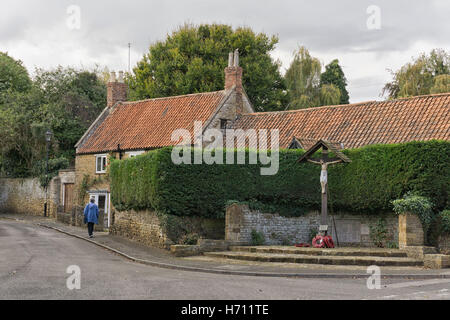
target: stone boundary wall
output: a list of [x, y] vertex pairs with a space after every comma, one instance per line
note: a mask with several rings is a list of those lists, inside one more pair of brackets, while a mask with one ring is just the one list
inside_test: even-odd
[[115, 210], [113, 215], [114, 217], [114, 223], [110, 229], [110, 233], [128, 238], [144, 244], [150, 246], [168, 249], [173, 242], [171, 242], [163, 231], [159, 217], [157, 216], [155, 212], [147, 210], [143, 211], [137, 211], [133, 210], [127, 211], [119, 211]]
[[[43, 216], [44, 212], [45, 194], [45, 189], [41, 187], [38, 178], [13, 179], [7, 178], [0, 178], [0, 212], [22, 214], [39, 216]], [[55, 218], [60, 197], [60, 181], [58, 177], [51, 180], [48, 190], [48, 209], [47, 214]]]
[[[80, 206], [74, 206], [70, 213], [64, 213], [61, 207], [58, 207], [58, 210], [56, 220], [63, 223], [74, 226], [83, 227], [88, 227], [84, 222], [84, 208]], [[99, 210], [99, 218], [98, 220], [99, 224], [94, 226], [94, 231], [104, 231], [104, 210]]]
[[439, 238], [438, 242], [438, 246], [440, 253], [450, 255], [450, 235], [441, 235]]
[[[284, 217], [277, 214], [259, 212], [250, 210], [247, 205], [233, 204], [227, 208], [226, 215], [226, 222], [225, 239], [229, 241], [233, 241], [251, 244], [251, 234], [253, 229], [263, 234], [267, 245], [291, 245], [299, 243], [310, 243], [311, 233], [316, 233], [312, 230], [318, 230], [320, 223], [320, 213], [317, 211], [312, 211], [305, 215], [300, 217]], [[334, 216], [337, 233], [337, 238], [333, 221], [329, 216], [328, 226], [335, 243], [339, 240], [340, 246], [361, 246], [370, 247], [374, 245], [370, 237], [370, 226], [374, 226], [378, 221], [380, 217], [384, 217], [386, 223], [387, 235], [386, 243], [390, 242], [398, 246], [398, 218], [394, 213], [373, 216], [365, 215], [356, 215], [344, 213], [339, 213]]]

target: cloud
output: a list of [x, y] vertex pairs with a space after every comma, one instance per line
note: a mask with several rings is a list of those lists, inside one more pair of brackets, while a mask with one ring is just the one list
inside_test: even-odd
[[[450, 9], [450, 3], [445, 0], [423, 1], [399, 0], [395, 1], [381, 0], [300, 1], [296, 0], [275, 1], [239, 0], [218, 1], [212, 0], [162, 0], [158, 1], [122, 0], [116, 1], [96, 0], [43, 0], [39, 1], [17, 0], [3, 0], [0, 15], [0, 51], [9, 51], [11, 55], [24, 61], [31, 72], [35, 66], [46, 68], [55, 67], [59, 64], [74, 66], [91, 66], [97, 64], [117, 70], [128, 68], [128, 42], [132, 43], [132, 65], [136, 63], [147, 50], [151, 43], [164, 38], [181, 24], [188, 22], [196, 24], [212, 22], [230, 24], [234, 27], [249, 26], [255, 31], [279, 35], [279, 45], [272, 55], [276, 59], [280, 59], [284, 69], [288, 67], [294, 50], [300, 45], [305, 46], [325, 64], [337, 57], [342, 62], [347, 77], [352, 101], [379, 99], [380, 87], [367, 86], [363, 91], [360, 82], [381, 82], [390, 80], [386, 68], [397, 69], [411, 58], [434, 47], [449, 48], [450, 44], [448, 13]], [[381, 30], [368, 30], [366, 23], [369, 15], [366, 11], [371, 4], [380, 7]], [[80, 30], [70, 30], [67, 26], [67, 21], [70, 17], [66, 9], [71, 5], [79, 6], [81, 14]]]

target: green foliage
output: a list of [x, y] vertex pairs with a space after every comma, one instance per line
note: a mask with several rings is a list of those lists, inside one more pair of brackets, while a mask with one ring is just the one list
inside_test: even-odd
[[444, 75], [439, 75], [435, 77], [433, 86], [430, 90], [430, 93], [434, 94], [441, 93], [446, 93], [450, 92], [450, 74], [442, 74]]
[[45, 160], [37, 161], [34, 166], [33, 171], [33, 175], [38, 177], [42, 187], [47, 187], [52, 178], [58, 175], [58, 170], [65, 169], [69, 166], [69, 162], [66, 158], [62, 157], [58, 158], [49, 159], [48, 164], [48, 174], [46, 174], [46, 169], [47, 165]]
[[[224, 217], [225, 206], [232, 198], [236, 202], [243, 202], [265, 211], [270, 207], [274, 211], [283, 212], [283, 207], [286, 215], [298, 216], [310, 209], [319, 209], [321, 203], [319, 178], [320, 174], [320, 167], [310, 163], [298, 164], [297, 159], [305, 152], [301, 150], [279, 150], [279, 172], [272, 176], [261, 176], [259, 164], [248, 164], [249, 155], [254, 151], [246, 151], [246, 164], [198, 165], [181, 164], [176, 166], [171, 159], [172, 148], [163, 148], [127, 160], [112, 160], [110, 167], [111, 195], [114, 206], [119, 210], [136, 209], [153, 209], [160, 213], [181, 216]], [[348, 164], [339, 164], [329, 168], [329, 189], [334, 209], [355, 212], [377, 213], [392, 210], [392, 200], [397, 199], [409, 191], [416, 191], [431, 199], [435, 205], [435, 210], [441, 210], [447, 206], [450, 183], [450, 143], [442, 141], [429, 141], [427, 142], [413, 142], [395, 145], [373, 145], [358, 149], [343, 151], [353, 161]]]
[[314, 227], [315, 228], [310, 228], [309, 232], [308, 243], [312, 243], [312, 241], [317, 235], [319, 231], [318, 228]]
[[270, 53], [274, 50], [278, 40], [275, 36], [270, 37], [263, 33], [256, 34], [249, 28], [238, 28], [233, 30], [231, 26], [218, 24], [198, 25], [200, 26], [186, 25], [180, 27], [163, 41], [159, 41], [151, 45], [148, 52], [133, 70], [135, 75], [128, 75], [127, 81], [130, 87], [130, 97], [135, 100], [220, 90], [224, 89], [224, 69], [228, 64], [228, 53], [238, 48], [240, 53], [240, 66], [244, 69], [243, 78], [243, 85], [253, 105], [263, 111], [280, 110], [287, 101], [284, 82], [279, 70], [281, 64], [272, 60]]
[[385, 247], [385, 243], [387, 239], [387, 228], [385, 219], [382, 217], [378, 219], [378, 220], [374, 225], [370, 225], [369, 227], [370, 231], [370, 238], [374, 244], [378, 247], [382, 248]]
[[311, 56], [308, 50], [304, 47], [300, 47], [298, 51], [294, 54], [294, 58], [285, 74], [286, 84], [291, 100], [290, 109], [296, 108], [305, 108], [319, 105], [320, 93], [320, 80], [321, 64], [319, 60]]
[[387, 93], [389, 98], [392, 99], [422, 95], [433, 93], [448, 92], [448, 77], [441, 77], [444, 75], [450, 75], [450, 54], [441, 49], [433, 49], [429, 55], [422, 54], [412, 62], [408, 63], [403, 66], [396, 72], [391, 72], [393, 77], [393, 81], [386, 84], [383, 90], [383, 94]]
[[394, 213], [398, 214], [411, 213], [417, 215], [420, 219], [423, 225], [425, 230], [429, 227], [432, 221], [433, 217], [433, 205], [431, 201], [426, 197], [421, 196], [414, 192], [408, 192], [403, 198], [392, 201]]
[[391, 249], [398, 249], [399, 247], [397, 242], [393, 241], [390, 241], [386, 243], [386, 248]]
[[24, 92], [28, 91], [31, 87], [32, 83], [27, 70], [23, 65], [22, 61], [16, 60], [11, 57], [6, 53], [0, 52], [0, 99], [3, 94], [10, 92]]
[[2, 141], [0, 145], [0, 153], [3, 160], [0, 164], [0, 175], [14, 177], [25, 177], [38, 174], [34, 168], [37, 162], [45, 158], [46, 147], [45, 136], [46, 129], [51, 129], [53, 133], [52, 141], [50, 145], [50, 159], [66, 158], [73, 165], [75, 152], [74, 145], [103, 109], [106, 103], [106, 86], [94, 72], [59, 67], [53, 71], [36, 70], [35, 80], [31, 81], [26, 70], [19, 61], [15, 61], [0, 53], [0, 64], [4, 65], [5, 58], [8, 62], [6, 69], [0, 68], [0, 86], [7, 89], [0, 92], [0, 137]]
[[[339, 104], [349, 104], [349, 96], [348, 92], [346, 88], [347, 84], [347, 81], [343, 71], [337, 59], [335, 59], [325, 67], [325, 71], [321, 74], [320, 81], [322, 87], [325, 85], [332, 85], [338, 89], [339, 95]], [[323, 102], [322, 105], [329, 104]]]
[[265, 238], [263, 233], [253, 229], [251, 232], [251, 245], [256, 246], [264, 245], [265, 241]]
[[78, 204], [82, 206], [84, 201], [84, 199], [89, 189], [94, 185], [103, 181], [101, 177], [91, 179], [91, 176], [88, 174], [84, 174], [78, 190]]
[[335, 105], [348, 103], [349, 99], [348, 93], [346, 89], [346, 81], [344, 73], [338, 63], [337, 59], [333, 60], [326, 68], [325, 72], [321, 74], [321, 70], [322, 66], [320, 62], [317, 58], [311, 56], [308, 50], [304, 47], [300, 47], [298, 51], [294, 54], [294, 58], [286, 72], [285, 79], [290, 98], [289, 109], [297, 109], [321, 106], [324, 105]]
[[440, 216], [441, 228], [443, 233], [450, 234], [450, 210], [448, 209], [441, 211], [439, 215]]

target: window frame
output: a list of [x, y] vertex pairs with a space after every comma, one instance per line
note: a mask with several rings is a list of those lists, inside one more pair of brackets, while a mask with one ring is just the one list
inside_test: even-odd
[[[95, 168], [96, 174], [105, 174], [106, 172], [107, 165], [108, 163], [108, 159], [106, 154], [99, 154], [95, 156]], [[104, 158], [105, 160], [103, 165], [103, 160], [101, 160], [101, 170], [98, 170], [98, 159], [102, 159]]]

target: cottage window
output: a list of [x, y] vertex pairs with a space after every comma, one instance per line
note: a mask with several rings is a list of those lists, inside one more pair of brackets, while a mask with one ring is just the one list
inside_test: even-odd
[[106, 173], [107, 160], [107, 156], [105, 155], [97, 155], [96, 158], [96, 173]]

